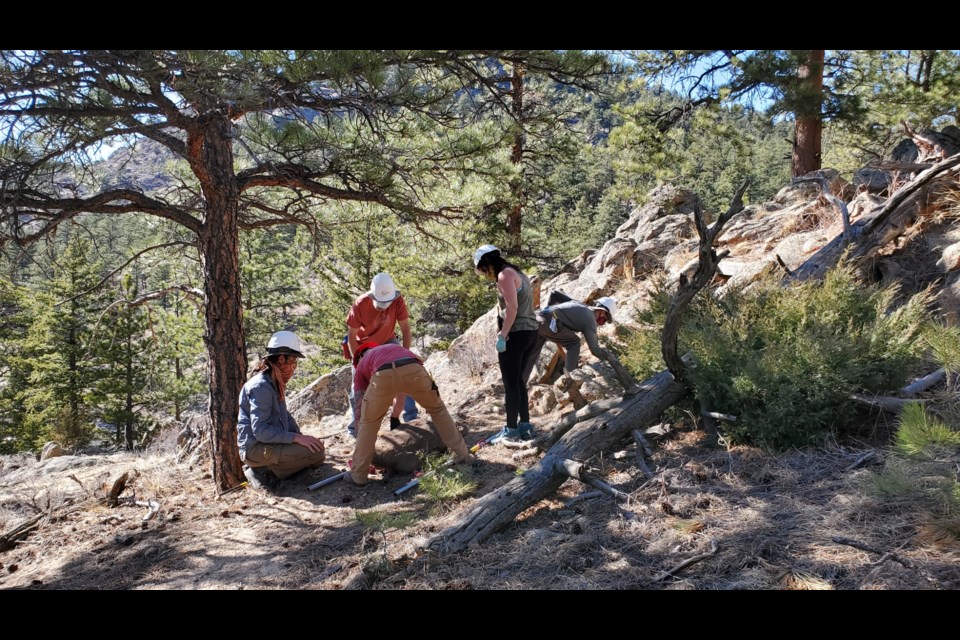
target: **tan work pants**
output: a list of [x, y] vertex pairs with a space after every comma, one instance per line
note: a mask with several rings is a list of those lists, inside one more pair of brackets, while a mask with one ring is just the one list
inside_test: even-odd
[[419, 362], [375, 372], [363, 397], [355, 449], [353, 457], [351, 475], [356, 483], [363, 484], [368, 481], [368, 470], [374, 456], [376, 441], [382, 421], [397, 394], [408, 394], [427, 411], [444, 445], [455, 454], [458, 459], [468, 455], [468, 449], [440, 396], [438, 388], [425, 368]]
[[267, 468], [282, 480], [305, 468], [319, 466], [325, 460], [325, 451], [313, 452], [301, 445], [293, 443], [287, 444], [268, 444], [257, 442], [246, 450], [244, 461], [249, 467]]

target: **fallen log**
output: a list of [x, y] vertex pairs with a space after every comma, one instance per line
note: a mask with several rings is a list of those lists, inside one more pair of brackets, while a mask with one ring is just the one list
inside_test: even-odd
[[849, 251], [847, 259], [853, 264], [857, 264], [902, 234], [910, 221], [919, 211], [926, 196], [925, 188], [936, 178], [960, 165], [960, 154], [952, 156], [921, 172], [891, 195], [883, 205], [853, 223], [849, 229], [840, 234], [816, 252], [794, 271], [790, 279], [803, 280], [823, 277], [829, 269], [835, 266], [845, 252]]
[[908, 396], [915, 395], [924, 391], [938, 384], [946, 379], [946, 372], [944, 368], [941, 368], [917, 380], [900, 390], [901, 395]]
[[49, 514], [41, 513], [20, 524], [4, 534], [0, 534], [0, 552], [13, 548], [19, 541], [26, 537], [29, 533], [38, 528], [41, 520]]
[[531, 444], [544, 451], [550, 448], [554, 444], [577, 423], [599, 415], [622, 403], [622, 398], [610, 398], [593, 402], [580, 409], [564, 415], [555, 427], [534, 439]]
[[879, 409], [893, 413], [900, 413], [906, 403], [915, 403], [924, 404], [924, 400], [899, 398], [890, 396], [868, 396], [861, 394], [853, 394], [849, 397], [856, 403], [864, 407]]
[[427, 542], [428, 548], [443, 552], [459, 552], [483, 542], [496, 532], [512, 523], [520, 513], [555, 492], [570, 477], [559, 467], [567, 460], [585, 460], [617, 443], [639, 425], [651, 424], [668, 408], [684, 397], [690, 389], [686, 384], [675, 381], [670, 371], [663, 371], [641, 385], [645, 389], [604, 414], [577, 424], [556, 443], [537, 464], [499, 489], [481, 498], [454, 524]]
[[14, 547], [21, 542], [32, 532], [39, 528], [44, 519], [48, 519], [48, 522], [53, 522], [81, 509], [84, 505], [77, 505], [67, 509], [62, 507], [55, 508], [48, 512], [41, 513], [21, 523], [12, 529], [0, 535], [0, 552], [8, 550]]

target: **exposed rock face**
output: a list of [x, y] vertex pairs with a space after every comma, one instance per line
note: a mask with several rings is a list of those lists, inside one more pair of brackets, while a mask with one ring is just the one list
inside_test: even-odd
[[58, 442], [49, 442], [44, 445], [39, 460], [44, 461], [48, 459], [65, 455], [66, 453]]
[[911, 139], [903, 139], [895, 146], [890, 157], [893, 161], [907, 163], [914, 163], [918, 161], [919, 157], [919, 150], [916, 144]]
[[944, 286], [937, 296], [937, 300], [943, 319], [947, 324], [955, 326], [960, 324], [960, 273], [955, 272], [949, 276]]
[[543, 292], [559, 290], [576, 299], [587, 302], [604, 295], [610, 295], [625, 283], [640, 278], [659, 267], [662, 260], [680, 240], [697, 238], [692, 216], [696, 207], [700, 205], [699, 198], [690, 191], [670, 185], [660, 185], [648, 194], [647, 203], [635, 209], [618, 229], [614, 238], [610, 240], [596, 253], [582, 255], [573, 263], [566, 266], [560, 274], [544, 283]]
[[319, 421], [328, 416], [338, 414], [345, 414], [349, 406], [348, 394], [352, 383], [352, 368], [349, 364], [319, 378], [288, 400], [288, 408], [292, 415], [300, 422], [309, 418], [313, 418]]
[[938, 266], [942, 267], [944, 271], [951, 272], [960, 268], [960, 243], [957, 243], [944, 248], [942, 256], [938, 262]]

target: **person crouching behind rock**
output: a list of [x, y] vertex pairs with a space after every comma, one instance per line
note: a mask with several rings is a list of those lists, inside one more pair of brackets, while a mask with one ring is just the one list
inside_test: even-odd
[[301, 343], [297, 335], [289, 331], [281, 331], [273, 334], [268, 344], [267, 355], [254, 369], [254, 374], [241, 390], [238, 423], [238, 442], [241, 458], [245, 463], [244, 473], [251, 485], [272, 487], [282, 480], [306, 468], [319, 466], [325, 459], [324, 444], [320, 439], [301, 433], [295, 418], [288, 412], [284, 389], [296, 370], [298, 358], [303, 357]]
[[368, 483], [368, 470], [374, 456], [376, 441], [383, 418], [398, 394], [407, 394], [427, 411], [444, 445], [454, 453], [456, 464], [472, 460], [467, 446], [440, 396], [438, 388], [418, 356], [408, 349], [396, 344], [379, 345], [374, 342], [363, 342], [358, 346], [354, 355], [354, 368], [355, 419], [358, 427], [351, 472], [345, 478], [346, 482], [362, 487]]

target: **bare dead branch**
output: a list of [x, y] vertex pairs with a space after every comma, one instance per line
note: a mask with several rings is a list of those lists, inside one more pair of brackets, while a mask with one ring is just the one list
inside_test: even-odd
[[858, 219], [851, 227], [852, 240], [847, 241], [843, 234], [836, 237], [807, 259], [792, 275], [792, 279], [801, 280], [823, 277], [839, 260], [849, 244], [848, 261], [856, 264], [873, 254], [876, 250], [901, 234], [906, 226], [905, 220], [915, 213], [914, 198], [924, 192], [920, 191], [936, 178], [960, 165], [960, 152], [940, 162], [915, 176], [913, 180], [903, 185], [880, 206], [872, 212]]
[[726, 251], [718, 255], [713, 249], [713, 245], [721, 234], [724, 226], [733, 216], [743, 210], [742, 198], [749, 184], [745, 181], [735, 194], [728, 210], [722, 214], [710, 228], [707, 227], [701, 207], [697, 205], [694, 212], [694, 221], [700, 238], [698, 266], [694, 275], [688, 283], [681, 280], [681, 285], [672, 300], [665, 319], [662, 337], [662, 354], [668, 369], [678, 381], [683, 380], [686, 374], [684, 365], [677, 352], [677, 341], [682, 315], [698, 291], [704, 287], [713, 277], [719, 262], [726, 255]]
[[878, 458], [877, 451], [871, 450], [865, 453], [857, 458], [854, 462], [849, 465], [844, 469], [844, 473], [851, 471], [859, 467], [868, 461]]
[[851, 394], [850, 398], [856, 403], [862, 406], [887, 411], [893, 413], [900, 413], [907, 403], [914, 403], [925, 404], [925, 400], [911, 399], [906, 399], [888, 396], [868, 396], [861, 394]]
[[904, 387], [900, 391], [901, 395], [910, 396], [921, 393], [942, 382], [946, 379], [946, 370], [941, 368], [923, 377]]
[[862, 551], [888, 557], [908, 569], [915, 572], [930, 583], [937, 589], [944, 588], [940, 581], [927, 571], [912, 561], [892, 552], [885, 551], [871, 546], [853, 539], [840, 536], [833, 536], [831, 539], [834, 543], [852, 547]]
[[693, 564], [714, 556], [718, 550], [717, 542], [711, 538], [710, 541], [711, 545], [709, 551], [692, 557], [682, 562], [673, 568], [663, 572], [653, 579], [654, 581], [661, 582], [674, 575], [683, 569]]

